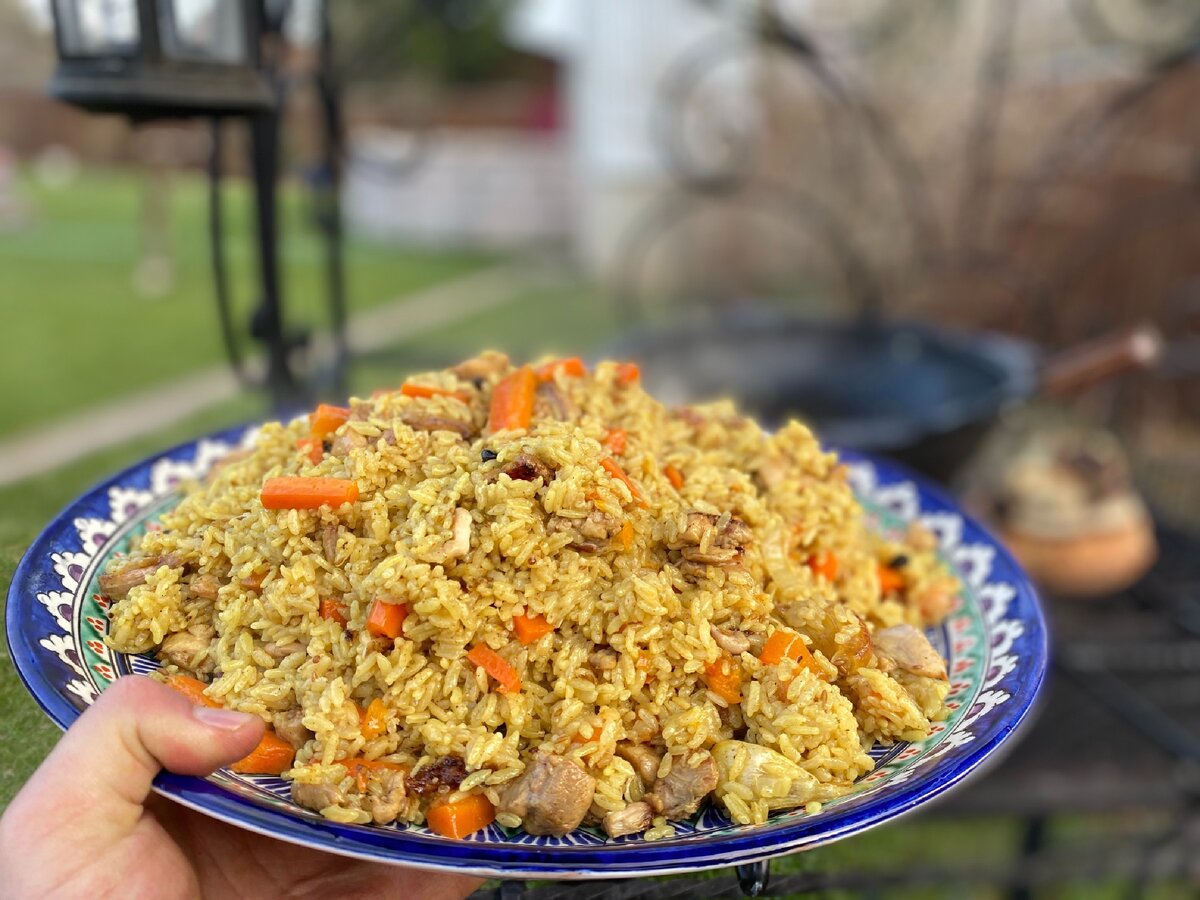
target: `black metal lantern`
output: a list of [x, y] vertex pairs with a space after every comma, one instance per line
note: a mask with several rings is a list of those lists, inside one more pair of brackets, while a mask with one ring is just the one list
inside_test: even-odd
[[55, 97], [93, 111], [120, 112], [135, 118], [174, 117], [207, 114], [242, 114], [269, 109], [275, 97], [259, 66], [262, 15], [259, 3], [242, 0], [54, 0], [53, 8], [59, 63], [49, 90]]

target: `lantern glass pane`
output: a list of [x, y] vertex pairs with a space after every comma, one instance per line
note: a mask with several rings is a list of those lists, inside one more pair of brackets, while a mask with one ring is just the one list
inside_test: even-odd
[[161, 42], [164, 54], [170, 58], [230, 65], [244, 65], [249, 63], [244, 0], [159, 0]]
[[55, 0], [60, 45], [64, 56], [79, 56], [129, 55], [136, 52], [140, 38], [137, 4], [136, 0]]

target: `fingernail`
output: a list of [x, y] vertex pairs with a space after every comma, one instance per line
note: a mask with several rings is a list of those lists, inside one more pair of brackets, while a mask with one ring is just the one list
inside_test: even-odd
[[195, 706], [192, 711], [194, 718], [205, 725], [214, 728], [227, 731], [236, 731], [251, 723], [255, 717], [250, 714], [235, 711], [203, 706]]

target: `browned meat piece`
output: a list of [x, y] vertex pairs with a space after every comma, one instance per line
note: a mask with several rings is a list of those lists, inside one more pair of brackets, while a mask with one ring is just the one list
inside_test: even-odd
[[339, 532], [339, 525], [333, 523], [329, 523], [322, 526], [321, 536], [322, 548], [325, 558], [332, 564], [336, 564]]
[[382, 431], [376, 443], [392, 446], [396, 444], [396, 436], [394, 430], [389, 428]]
[[739, 560], [746, 545], [751, 541], [752, 531], [745, 522], [727, 513], [720, 516], [694, 511], [688, 513], [685, 527], [677, 536], [671, 546], [682, 549], [681, 554], [686, 561], [715, 565], [731, 565]]
[[599, 672], [603, 672], [612, 671], [616, 669], [618, 662], [618, 656], [616, 652], [609, 648], [601, 648], [591, 653], [588, 658], [589, 665], [595, 670]]
[[306, 649], [304, 645], [297, 641], [293, 641], [286, 644], [281, 644], [274, 642], [265, 643], [263, 646], [264, 651], [275, 660], [280, 661], [292, 654], [305, 652]]
[[647, 794], [644, 798], [656, 812], [669, 819], [680, 819], [694, 814], [703, 799], [716, 788], [718, 781], [718, 769], [711, 755], [705, 752], [699, 763], [694, 768], [687, 765], [687, 756], [677, 759], [666, 777], [656, 781], [652, 792]]
[[910, 625], [901, 624], [877, 631], [873, 636], [873, 640], [877, 656], [882, 660], [886, 660], [903, 670], [919, 676], [943, 680], [947, 678], [945, 663], [922, 632]]
[[661, 755], [648, 745], [622, 741], [617, 744], [615, 752], [617, 756], [629, 762], [647, 790], [656, 782], [658, 770], [662, 759]]
[[547, 381], [539, 384], [536, 395], [535, 412], [535, 418], [547, 418], [562, 421], [569, 421], [578, 417], [578, 409], [562, 389], [554, 381]]
[[515, 815], [521, 819], [523, 828], [530, 834], [562, 836], [579, 826], [591, 805], [595, 789], [595, 779], [573, 760], [541, 751], [522, 775], [509, 785], [500, 799], [499, 812]]
[[447, 417], [421, 413], [412, 410], [405, 412], [400, 419], [413, 430], [430, 432], [447, 431], [456, 433], [465, 440], [471, 437], [475, 429], [470, 423]]
[[181, 564], [181, 555], [174, 553], [169, 553], [164, 555], [133, 560], [129, 560], [126, 566], [118, 571], [101, 574], [98, 579], [101, 592], [110, 599], [120, 599], [126, 596], [132, 588], [144, 584], [147, 578], [161, 567], [176, 568]]
[[447, 756], [439, 759], [417, 771], [407, 776], [406, 786], [409, 792], [420, 797], [427, 797], [442, 792], [454, 791], [467, 775], [466, 765], [462, 759], [456, 756]]
[[653, 817], [653, 811], [649, 804], [644, 802], [630, 803], [624, 810], [610, 812], [604, 816], [603, 823], [604, 830], [610, 837], [614, 838], [624, 835], [640, 833], [649, 828]]
[[213, 600], [217, 598], [221, 583], [215, 575], [209, 574], [199, 574], [194, 576], [188, 588], [192, 595], [202, 599]]
[[488, 380], [506, 374], [511, 367], [509, 359], [505, 354], [495, 351], [487, 351], [476, 357], [466, 360], [450, 370], [461, 379], [474, 382], [478, 379]]
[[583, 519], [577, 519], [558, 516], [552, 516], [547, 522], [547, 530], [551, 533], [572, 533], [576, 538], [567, 546], [582, 553], [594, 553], [605, 546], [610, 538], [620, 530], [622, 522], [613, 516], [596, 510]]
[[304, 712], [301, 708], [296, 707], [287, 711], [276, 714], [273, 723], [276, 734], [295, 748], [299, 749], [312, 738], [313, 734], [303, 723]]
[[261, 589], [267, 574], [265, 571], [258, 571], [247, 577], [240, 579], [240, 585], [249, 590], [257, 591]]
[[750, 640], [743, 632], [731, 629], [725, 630], [710, 625], [710, 633], [719, 647], [734, 656], [738, 656], [750, 650]]
[[452, 529], [452, 537], [443, 545], [444, 563], [463, 557], [469, 552], [470, 548], [472, 518], [470, 512], [462, 508], [455, 508]]
[[376, 824], [386, 824], [395, 820], [403, 809], [406, 796], [406, 777], [403, 771], [384, 768], [370, 771], [367, 777], [366, 790], [363, 795], [363, 808], [369, 813]]
[[344, 458], [348, 456], [351, 451], [367, 447], [368, 441], [365, 436], [350, 428], [343, 428], [334, 438], [331, 443], [329, 453], [335, 457]]
[[530, 481], [541, 478], [546, 485], [553, 479], [554, 472], [550, 467], [536, 456], [526, 453], [520, 453], [514, 459], [503, 466], [500, 471], [512, 479], [519, 481]]
[[620, 531], [622, 523], [618, 518], [612, 515], [595, 509], [579, 524], [578, 529], [581, 536], [595, 540], [607, 540]]
[[317, 811], [324, 809], [330, 806], [344, 806], [347, 802], [347, 796], [334, 785], [291, 782], [291, 795], [294, 802], [303, 807]]
[[855, 614], [858, 627], [848, 639], [836, 646], [831, 659], [842, 675], [851, 674], [861, 668], [868, 667], [877, 661], [872, 637], [863, 619]]
[[165, 638], [158, 652], [160, 658], [183, 669], [201, 674], [209, 674], [213, 669], [213, 662], [206, 657], [197, 663], [193, 661], [208, 650], [213, 634], [212, 628], [204, 623], [191, 626], [188, 630], [174, 633]]
[[364, 421], [369, 419], [374, 407], [374, 403], [367, 401], [361, 401], [352, 403], [350, 421]]

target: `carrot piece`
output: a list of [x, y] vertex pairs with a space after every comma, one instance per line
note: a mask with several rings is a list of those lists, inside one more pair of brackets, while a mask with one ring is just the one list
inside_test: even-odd
[[724, 654], [717, 660], [705, 667], [706, 682], [709, 688], [728, 703], [733, 704], [742, 702], [740, 668], [730, 655]]
[[637, 505], [644, 508], [648, 505], [641, 490], [616, 463], [610, 458], [606, 458], [601, 461], [601, 466], [614, 478], [624, 483], [629, 489]]
[[438, 387], [405, 382], [400, 389], [402, 395], [412, 398], [428, 398], [436, 396], [447, 396], [456, 399], [465, 404], [470, 401], [470, 395], [467, 391], [446, 389]]
[[297, 440], [297, 446], [308, 458], [312, 465], [316, 465], [320, 463], [324, 455], [324, 451], [322, 438], [310, 436]]
[[359, 495], [358, 487], [354, 480], [323, 477], [307, 477], [282, 476], [267, 479], [261, 491], [260, 499], [265, 509], [313, 509], [327, 505], [335, 508], [343, 504], [356, 502]]
[[808, 557], [807, 565], [815, 574], [831, 582], [835, 580], [840, 569], [839, 561], [836, 555], [828, 551]]
[[521, 687], [521, 683], [518, 673], [503, 657], [485, 645], [480, 644], [473, 647], [467, 654], [467, 659], [474, 665], [484, 669], [486, 673], [498, 682], [498, 690], [502, 693], [517, 693]]
[[431, 806], [427, 813], [427, 823], [431, 830], [445, 837], [460, 839], [489, 825], [495, 818], [495, 810], [493, 805], [484, 794], [472, 794], [458, 800], [438, 803]]
[[625, 521], [616, 537], [617, 542], [621, 545], [624, 550], [629, 550], [634, 542], [634, 529], [631, 522]]
[[320, 599], [319, 612], [321, 618], [338, 622], [341, 626], [345, 627], [347, 623], [344, 606], [336, 600], [331, 598]]
[[386, 706], [380, 698], [373, 698], [362, 716], [361, 725], [362, 736], [367, 740], [371, 740], [385, 733], [387, 728], [386, 715]]
[[402, 603], [389, 603], [377, 598], [370, 607], [366, 626], [369, 633], [374, 636], [395, 639], [401, 636], [403, 624], [409, 613], [407, 605]]
[[540, 381], [550, 381], [560, 372], [569, 377], [583, 377], [587, 374], [585, 365], [579, 356], [551, 361], [538, 368], [536, 373]]
[[532, 419], [538, 379], [532, 368], [528, 366], [523, 366], [499, 382], [493, 390], [487, 427], [489, 432], [504, 430], [527, 429]]
[[519, 641], [523, 645], [529, 645], [554, 630], [554, 626], [550, 625], [544, 616], [538, 615], [514, 615], [513, 620], [514, 630]]
[[616, 381], [618, 385], [626, 386], [640, 380], [640, 368], [636, 363], [628, 362], [617, 364], [616, 371]]
[[213, 708], [220, 708], [221, 704], [204, 693], [208, 685], [203, 682], [189, 676], [177, 674], [168, 677], [165, 682], [168, 686], [181, 693], [195, 705], [201, 705]]
[[677, 468], [672, 465], [667, 465], [664, 470], [664, 473], [670, 482], [677, 490], [682, 488], [684, 481], [684, 476]]
[[897, 570], [884, 565], [878, 565], [878, 574], [881, 590], [881, 594], [886, 595], [890, 593], [900, 592], [904, 589], [906, 582], [904, 575]]
[[334, 406], [326, 404], [319, 404], [316, 409], [310, 416], [310, 432], [313, 437], [321, 438], [335, 431], [350, 418], [351, 412], [349, 408]]
[[620, 455], [625, 453], [627, 446], [627, 432], [623, 429], [618, 429], [607, 430], [602, 443], [604, 447], [614, 454]]
[[372, 771], [388, 770], [408, 773], [408, 768], [398, 763], [382, 760], [375, 760], [358, 757], [339, 760], [335, 763], [345, 768], [348, 775], [355, 778], [359, 792], [362, 793], [367, 791], [367, 778]]
[[293, 765], [295, 750], [291, 744], [285, 741], [268, 728], [257, 746], [245, 757], [229, 766], [232, 771], [244, 774], [279, 775]]
[[787, 658], [810, 670], [819, 677], [824, 677], [824, 673], [812, 655], [802, 637], [795, 633], [782, 628], [772, 633], [765, 644], [759, 658], [764, 665], [774, 665]]

